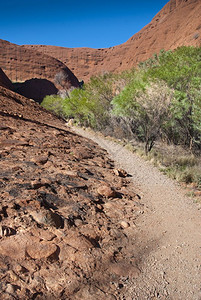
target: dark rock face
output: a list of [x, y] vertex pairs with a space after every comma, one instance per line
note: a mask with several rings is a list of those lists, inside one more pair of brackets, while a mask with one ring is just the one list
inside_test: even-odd
[[34, 100], [39, 103], [41, 103], [46, 95], [56, 95], [58, 92], [58, 90], [54, 84], [50, 81], [46, 79], [40, 79], [34, 78], [36, 79], [31, 79], [26, 81], [23, 83], [17, 83], [13, 84], [14, 88], [15, 91], [20, 94], [26, 97]]
[[170, 0], [164, 7], [153, 19], [149, 24], [123, 44], [118, 46], [102, 49], [78, 48], [67, 48], [52, 46], [39, 45], [25, 46], [29, 49], [34, 49], [47, 54], [60, 60], [75, 72], [76, 76], [81, 80], [87, 81], [93, 75], [100, 74], [107, 71], [116, 72], [125, 70], [137, 65], [141, 61], [143, 61], [151, 57], [154, 53], [158, 53], [162, 49], [168, 50], [171, 49], [175, 49], [180, 46], [201, 46], [201, 0]]
[[6, 75], [0, 67], [0, 86], [4, 87], [8, 89], [12, 90], [13, 86], [12, 87], [12, 82], [10, 80]]
[[142, 210], [137, 195], [130, 190], [128, 179], [125, 173], [123, 178], [114, 168], [114, 163], [107, 157], [107, 153], [91, 141], [83, 138], [69, 131], [64, 122], [43, 109], [36, 103], [4, 88], [0, 88], [0, 228], [0, 267], [1, 285], [0, 298], [5, 299], [113, 299], [119, 297], [119, 283], [123, 277], [136, 276], [139, 272], [133, 253], [135, 229], [134, 224], [136, 217]]

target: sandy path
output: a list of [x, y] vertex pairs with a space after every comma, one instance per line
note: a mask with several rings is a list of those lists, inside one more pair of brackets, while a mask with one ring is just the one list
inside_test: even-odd
[[118, 299], [168, 299], [197, 300], [201, 298], [201, 212], [191, 199], [186, 197], [183, 190], [174, 182], [162, 174], [155, 168], [134, 154], [130, 152], [120, 145], [114, 143], [83, 129], [73, 128], [77, 133], [91, 139], [107, 150], [113, 160], [133, 176], [133, 182], [136, 190], [142, 198], [142, 202], [145, 206], [145, 213], [138, 220], [136, 225], [138, 234], [136, 241], [136, 248], [134, 252], [140, 268], [141, 273], [137, 279], [130, 280], [126, 287], [124, 294]]

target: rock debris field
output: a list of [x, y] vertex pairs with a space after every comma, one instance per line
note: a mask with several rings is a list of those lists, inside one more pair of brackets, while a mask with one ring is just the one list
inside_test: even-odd
[[130, 278], [136, 278], [140, 272], [140, 267], [135, 255], [136, 220], [143, 214], [144, 208], [139, 196], [130, 184], [130, 177], [124, 170], [116, 168], [106, 152], [93, 142], [67, 130], [64, 122], [44, 110], [37, 104], [21, 96], [17, 96], [8, 90], [1, 88], [0, 117], [0, 258], [0, 299], [119, 299], [123, 295]]

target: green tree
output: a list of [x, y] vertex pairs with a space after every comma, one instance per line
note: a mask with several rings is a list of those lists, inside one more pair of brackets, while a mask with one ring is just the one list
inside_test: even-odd
[[132, 121], [132, 130], [134, 135], [137, 135], [138, 138], [145, 143], [145, 153], [147, 154], [152, 148], [156, 140], [162, 132], [163, 127], [168, 120], [170, 113], [170, 109], [171, 103], [173, 99], [173, 92], [167, 86], [167, 85], [161, 82], [160, 84], [152, 83], [149, 85], [142, 82], [136, 82], [136, 84], [126, 91], [126, 90], [121, 94], [113, 100], [114, 108], [114, 112], [119, 115], [120, 114], [125, 117], [129, 117]]

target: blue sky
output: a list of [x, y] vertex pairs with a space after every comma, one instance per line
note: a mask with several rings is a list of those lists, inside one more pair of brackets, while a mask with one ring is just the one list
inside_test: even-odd
[[133, 35], [149, 23], [155, 15], [169, 0], [120, 0], [98, 0], [100, 1], [84, 0], [71, 1], [65, 0], [8, 0], [0, 2], [0, 38], [18, 44], [38, 44], [53, 45], [67, 47], [81, 47], [104, 48], [120, 44], [127, 41]]

